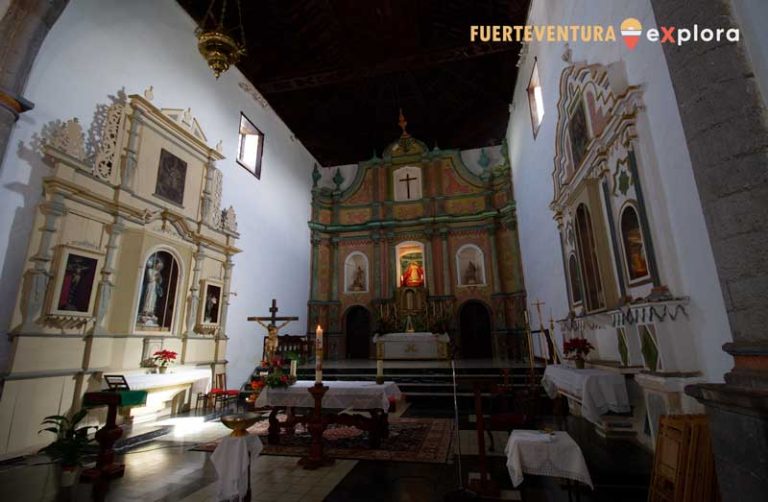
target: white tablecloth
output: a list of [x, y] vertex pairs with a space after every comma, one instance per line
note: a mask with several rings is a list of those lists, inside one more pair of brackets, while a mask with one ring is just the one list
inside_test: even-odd
[[507, 467], [514, 487], [519, 486], [523, 480], [523, 473], [572, 479], [593, 487], [590, 475], [580, 448], [567, 432], [557, 431], [550, 435], [537, 431], [515, 430], [510, 435], [505, 451], [507, 458]]
[[[399, 400], [401, 396], [400, 388], [393, 382], [385, 382], [381, 385], [366, 381], [329, 381], [323, 383], [330, 388], [323, 398], [322, 407], [329, 409], [381, 409], [386, 412], [389, 408], [389, 399]], [[290, 387], [279, 389], [264, 388], [255, 403], [255, 407], [272, 406], [301, 407], [314, 407], [314, 400], [308, 389], [316, 382], [300, 380]]]
[[631, 411], [629, 400], [626, 387], [625, 377], [621, 374], [598, 369], [578, 369], [562, 365], [548, 365], [542, 380], [542, 385], [551, 399], [556, 397], [558, 389], [581, 399], [581, 409], [583, 417], [593, 423], [598, 423], [601, 415], [610, 411], [618, 413], [625, 413]]
[[436, 334], [429, 332], [417, 332], [413, 333], [392, 333], [381, 335], [376, 335], [373, 340], [377, 345], [377, 351], [378, 357], [385, 359], [441, 359], [447, 357], [447, 345], [451, 339], [445, 334]]
[[251, 461], [255, 460], [262, 450], [263, 445], [258, 436], [254, 434], [238, 437], [228, 436], [222, 439], [211, 456], [211, 460], [216, 470], [218, 478], [217, 491], [217, 501], [241, 500], [246, 495], [250, 473], [249, 468], [249, 452]]

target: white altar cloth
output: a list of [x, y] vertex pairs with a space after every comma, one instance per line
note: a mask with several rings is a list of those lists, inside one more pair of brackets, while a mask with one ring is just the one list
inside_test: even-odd
[[216, 470], [218, 478], [217, 491], [217, 501], [241, 500], [245, 497], [248, 487], [249, 472], [250, 462], [258, 456], [264, 447], [256, 433], [238, 437], [228, 436], [222, 439], [211, 456], [211, 460]]
[[203, 387], [204, 391], [211, 379], [211, 373], [210, 369], [173, 370], [169, 373], [161, 374], [124, 374], [125, 378], [131, 390], [147, 390], [157, 388], [170, 387], [185, 384], [193, 384], [194, 388]]
[[447, 334], [436, 334], [429, 332], [416, 332], [412, 333], [392, 333], [374, 336], [373, 340], [377, 348], [377, 358], [382, 359], [446, 359], [448, 355], [447, 345], [450, 340]]
[[[328, 409], [381, 409], [386, 412], [389, 408], [390, 399], [399, 400], [402, 396], [399, 387], [393, 382], [385, 382], [381, 385], [366, 381], [330, 381], [322, 383], [330, 388], [323, 397], [322, 407]], [[255, 403], [255, 407], [274, 406], [297, 407], [314, 407], [314, 399], [308, 389], [316, 383], [312, 381], [301, 380], [286, 388], [264, 388]]]
[[519, 486], [523, 480], [523, 473], [572, 479], [593, 487], [590, 475], [580, 447], [566, 432], [559, 431], [549, 434], [538, 431], [514, 430], [510, 435], [505, 451], [507, 458], [507, 467], [514, 487]]
[[578, 369], [562, 365], [548, 365], [541, 382], [550, 399], [556, 397], [558, 389], [581, 400], [581, 409], [583, 417], [593, 423], [599, 423], [601, 415], [610, 411], [618, 413], [625, 413], [631, 411], [626, 386], [625, 377], [621, 374], [599, 369]]

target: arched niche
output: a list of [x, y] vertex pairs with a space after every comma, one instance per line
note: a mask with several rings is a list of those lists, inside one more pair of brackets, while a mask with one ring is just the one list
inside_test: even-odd
[[597, 249], [590, 211], [584, 203], [577, 208], [575, 221], [577, 248], [579, 254], [580, 268], [583, 275], [583, 281], [585, 301], [586, 307], [588, 311], [594, 311], [604, 306], [604, 300], [603, 291], [597, 255]]
[[635, 283], [649, 278], [650, 276], [647, 258], [639, 216], [635, 207], [631, 204], [627, 204], [622, 210], [620, 218], [620, 232], [624, 253], [624, 261], [630, 283]]
[[575, 253], [571, 253], [568, 259], [568, 269], [571, 292], [571, 297], [573, 305], [580, 305], [583, 300], [583, 293], [581, 277], [577, 259]]
[[345, 293], [364, 293], [369, 291], [369, 262], [367, 257], [363, 252], [356, 251], [351, 253], [345, 258], [344, 267], [344, 289]]
[[422, 243], [415, 241], [407, 241], [399, 244], [395, 247], [396, 257], [397, 283], [399, 287], [424, 287], [426, 284], [426, 269], [424, 247]]
[[179, 301], [179, 286], [182, 276], [179, 258], [169, 248], [156, 248], [145, 258], [139, 283], [137, 307], [135, 321], [136, 331], [145, 332], [173, 332], [178, 312], [183, 308]]
[[484, 253], [476, 244], [465, 244], [458, 249], [455, 256], [457, 279], [458, 286], [481, 286], [486, 284], [486, 279]]

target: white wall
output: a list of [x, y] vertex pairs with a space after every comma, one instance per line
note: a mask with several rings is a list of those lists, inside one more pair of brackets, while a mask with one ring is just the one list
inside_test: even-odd
[[[223, 205], [236, 207], [241, 237], [238, 245], [244, 252], [235, 257], [232, 290], [238, 294], [233, 298], [228, 317], [229, 385], [237, 386], [244, 381], [261, 356], [262, 328], [245, 320], [248, 315], [266, 315], [271, 299], [277, 297], [280, 314], [301, 316], [287, 333], [303, 333], [309, 284], [309, 203], [313, 158], [271, 109], [263, 107], [237, 86], [245, 78], [233, 68], [216, 80], [197, 51], [193, 22], [174, 0], [72, 0], [45, 40], [35, 61], [24, 96], [35, 103], [35, 109], [21, 116], [12, 137], [0, 173], [0, 343], [0, 361], [7, 363], [9, 355], [5, 334], [16, 297], [34, 209], [41, 192], [41, 179], [48, 170], [29, 149], [34, 136], [50, 121], [78, 117], [87, 130], [97, 104], [109, 102], [107, 98], [123, 86], [128, 94], [143, 92], [150, 85], [154, 86], [154, 104], [159, 107], [192, 108], [212, 146], [222, 139], [226, 159], [217, 164], [224, 173]], [[236, 137], [241, 109], [266, 135], [260, 181], [236, 164]]]
[[[731, 339], [716, 270], [674, 93], [661, 46], [642, 40], [632, 53], [619, 41], [606, 43], [571, 43], [572, 61], [609, 65], [621, 61], [625, 63], [629, 84], [642, 86], [648, 120], [639, 124], [640, 141], [647, 142], [653, 154], [641, 175], [651, 219], [656, 232], [654, 241], [663, 279], [675, 294], [691, 296], [690, 323], [695, 339], [695, 351], [702, 371], [708, 379], [719, 380], [732, 367], [732, 361], [721, 349], [721, 345]], [[569, 309], [558, 233], [549, 204], [553, 197], [552, 177], [560, 74], [567, 64], [562, 60], [565, 44], [553, 42], [532, 42], [517, 79], [508, 135], [526, 289], [531, 303], [536, 299], [544, 300], [556, 319], [565, 317]], [[621, 21], [629, 16], [639, 19], [646, 30], [656, 24], [649, 0], [562, 0], [557, 2], [533, 0], [528, 24], [612, 24], [618, 30]], [[533, 138], [526, 91], [535, 55], [538, 59], [545, 103], [545, 114], [537, 138]]]

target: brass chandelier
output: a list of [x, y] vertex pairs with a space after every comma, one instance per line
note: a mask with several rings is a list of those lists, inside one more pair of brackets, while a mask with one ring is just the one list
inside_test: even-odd
[[[245, 36], [243, 27], [240, 0], [235, 0], [237, 7], [238, 27], [227, 29], [225, 23], [227, 0], [221, 0], [221, 7], [218, 20], [213, 12], [218, 0], [212, 0], [200, 25], [195, 32], [198, 42], [198, 49], [217, 79], [221, 73], [226, 72], [230, 66], [236, 64], [246, 52]], [[233, 36], [238, 29], [240, 33], [240, 43]]]

